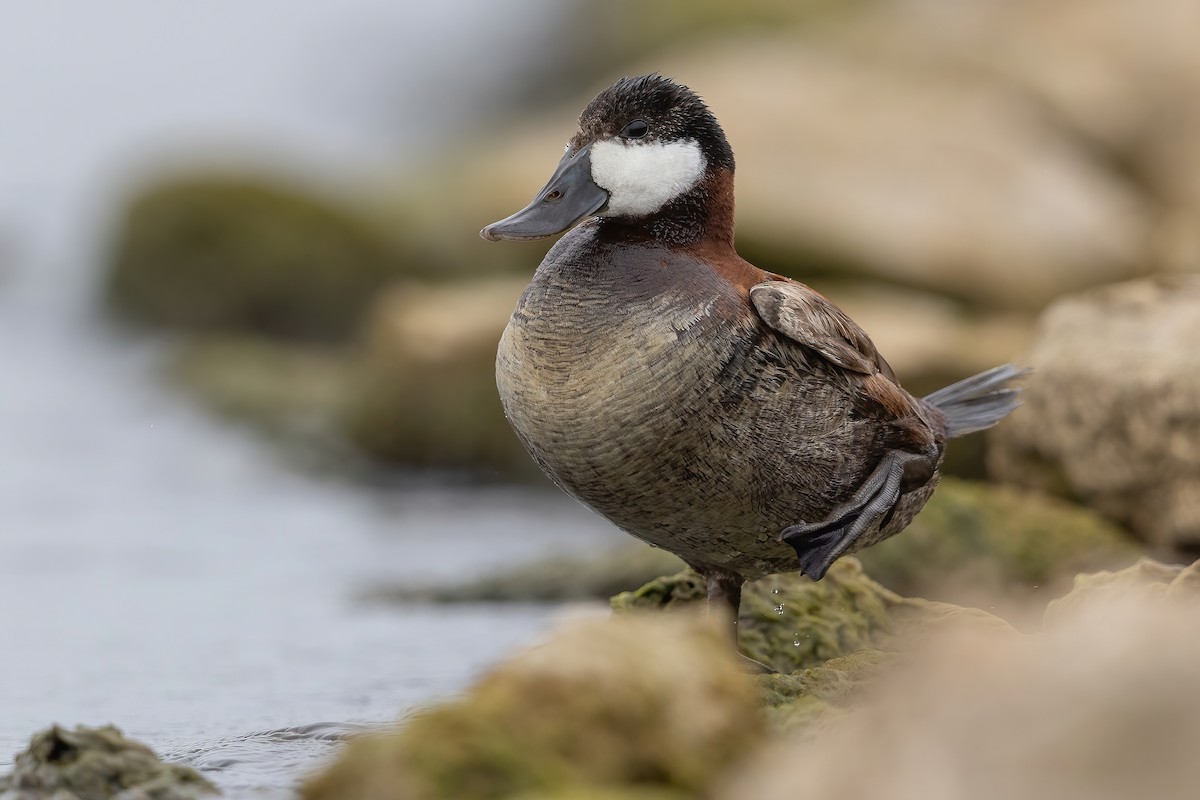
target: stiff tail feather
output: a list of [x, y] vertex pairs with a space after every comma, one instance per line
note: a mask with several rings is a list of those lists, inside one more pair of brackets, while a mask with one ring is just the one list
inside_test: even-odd
[[1009, 385], [1012, 381], [1025, 377], [1030, 373], [1029, 369], [1007, 364], [991, 369], [945, 387], [925, 397], [925, 401], [938, 408], [946, 417], [946, 433], [948, 437], [955, 437], [990, 428], [1020, 405], [1019, 398], [1022, 388]]

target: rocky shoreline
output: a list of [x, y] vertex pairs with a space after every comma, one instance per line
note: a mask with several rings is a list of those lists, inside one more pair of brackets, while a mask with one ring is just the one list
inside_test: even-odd
[[[884, 762], [896, 735], [926, 738], [951, 748], [954, 726], [996, 717], [1000, 726], [1021, 724], [1006, 707], [1013, 696], [991, 692], [995, 681], [1032, 696], [1081, 736], [1096, 735], [1093, 724], [1142, 753], [1144, 729], [1122, 724], [1122, 708], [1141, 708], [1142, 724], [1196, 729], [1200, 698], [1189, 675], [1200, 650], [1194, 611], [1200, 595], [1200, 570], [1143, 560], [1122, 570], [1078, 575], [1070, 592], [1048, 604], [1039, 630], [1023, 635], [1002, 619], [980, 609], [897, 595], [869, 578], [855, 559], [845, 559], [820, 584], [794, 575], [771, 576], [746, 587], [740, 626], [743, 652], [778, 669], [777, 674], [750, 676], [734, 658], [721, 627], [702, 613], [703, 591], [690, 571], [664, 577], [612, 598], [613, 615], [568, 613], [541, 644], [493, 667], [460, 697], [420, 710], [397, 729], [355, 736], [331, 765], [302, 784], [304, 800], [487, 798], [689, 798], [784, 797], [784, 786], [811, 779], [836, 784], [883, 780], [873, 769], [844, 773], [827, 766], [810, 775], [817, 754], [835, 764], [853, 757], [844, 733], [878, 718], [893, 726], [894, 706], [925, 698], [924, 716], [910, 718], [910, 730], [874, 729], [865, 744]], [[191, 768], [161, 763], [147, 747], [124, 738], [116, 728], [53, 728], [36, 735], [0, 785], [2, 800], [193, 800], [217, 789]], [[1055, 772], [1067, 787], [1095, 787], [1114, 767], [1088, 763]], [[1015, 747], [1023, 786], [1035, 787], [1049, 775], [1033, 744]], [[984, 791], [991, 772], [941, 775], [961, 790]], [[1093, 703], [1092, 684], [1125, 698], [1119, 705]], [[1155, 780], [1182, 781], [1190, 769], [1181, 764], [1176, 773]], [[976, 707], [958, 707], [964, 692], [976, 693]], [[897, 773], [918, 788], [923, 778], [901, 768]], [[1076, 679], [1088, 690], [1081, 698], [1072, 686]]]

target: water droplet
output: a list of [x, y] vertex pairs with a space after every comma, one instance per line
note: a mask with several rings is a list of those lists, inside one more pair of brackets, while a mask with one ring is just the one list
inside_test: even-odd
[[780, 592], [779, 588], [776, 587], [771, 589], [772, 594], [779, 594]]
[[777, 615], [783, 615], [785, 606], [782, 603], [774, 605], [774, 609]]
[[793, 646], [795, 647], [799, 647], [801, 646], [801, 642], [797, 637], [793, 642]]

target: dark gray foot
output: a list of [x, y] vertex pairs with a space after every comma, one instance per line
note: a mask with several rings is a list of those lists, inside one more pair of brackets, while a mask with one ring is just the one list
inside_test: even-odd
[[744, 671], [751, 674], [769, 674], [777, 672], [773, 668], [739, 652], [737, 648], [738, 644], [738, 614], [740, 609], [741, 595], [744, 580], [739, 576], [731, 573], [702, 569], [698, 569], [706, 580], [708, 607], [709, 613], [723, 615], [727, 621], [732, 646]]
[[845, 553], [877, 522], [881, 528], [890, 516], [900, 496], [906, 467], [915, 462], [924, 462], [929, 459], [924, 455], [892, 450], [884, 457], [876, 468], [851, 498], [834, 509], [824, 520], [814, 523], [802, 523], [790, 526], [782, 532], [780, 539], [794, 548], [799, 560], [800, 571], [814, 580], [822, 579], [832, 564]]

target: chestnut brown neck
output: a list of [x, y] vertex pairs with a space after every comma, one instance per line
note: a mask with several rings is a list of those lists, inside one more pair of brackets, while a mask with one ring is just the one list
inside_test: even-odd
[[734, 175], [732, 169], [717, 167], [709, 170], [704, 177], [692, 190], [670, 202], [656, 213], [638, 219], [603, 218], [600, 233], [603, 239], [660, 244], [669, 247], [697, 247], [719, 251], [733, 251], [734, 226]]

